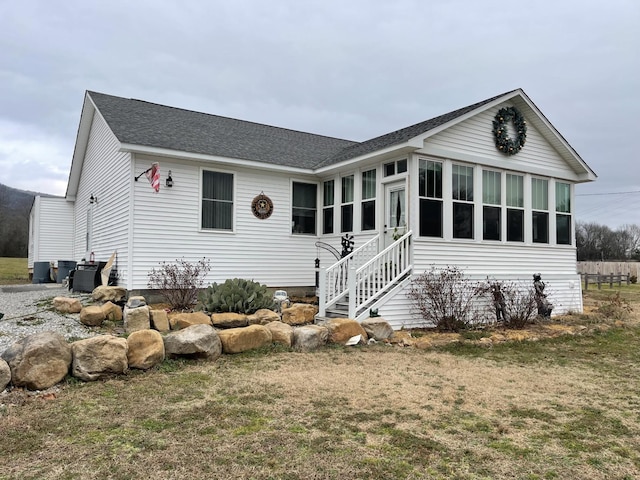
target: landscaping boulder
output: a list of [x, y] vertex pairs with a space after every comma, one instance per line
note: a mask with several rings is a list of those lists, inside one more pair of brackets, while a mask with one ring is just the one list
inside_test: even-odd
[[122, 308], [115, 304], [110, 301], [108, 301], [100, 307], [105, 315], [105, 319], [114, 322], [119, 322], [123, 320], [123, 315]]
[[223, 329], [230, 328], [246, 327], [249, 323], [246, 315], [232, 312], [228, 312], [226, 313], [215, 313], [211, 315], [211, 322], [214, 327]]
[[124, 307], [124, 323], [125, 331], [129, 333], [140, 330], [146, 330], [150, 328], [150, 315], [149, 313], [150, 309], [147, 305], [134, 308]]
[[349, 318], [333, 318], [328, 320], [326, 325], [329, 331], [329, 342], [340, 344], [344, 344], [352, 338], [358, 335], [361, 335], [360, 343], [364, 344], [368, 341], [367, 333], [357, 321]]
[[250, 350], [272, 344], [272, 336], [271, 331], [264, 326], [260, 325], [252, 325], [247, 327], [226, 329], [218, 332], [222, 345], [222, 349], [223, 353], [228, 354], [241, 353]]
[[15, 387], [25, 387], [31, 390], [40, 390], [48, 388], [61, 381], [68, 373], [72, 358], [71, 348], [62, 335], [52, 331], [46, 331], [27, 336], [11, 345], [2, 355], [2, 359], [6, 361], [10, 368], [11, 374], [11, 381]]
[[272, 336], [272, 342], [280, 344], [290, 348], [293, 343], [293, 333], [294, 329], [292, 326], [279, 321], [272, 321], [264, 326], [271, 332]]
[[150, 316], [151, 324], [152, 328], [160, 332], [168, 332], [170, 329], [169, 321], [167, 312], [164, 310], [150, 310]]
[[92, 293], [92, 297], [94, 301], [100, 301], [104, 302], [108, 301], [115, 302], [121, 302], [126, 296], [127, 292], [124, 287], [114, 286], [99, 286], [94, 289]]
[[132, 296], [127, 300], [126, 307], [131, 308], [135, 308], [142, 307], [147, 305], [146, 300], [144, 296]]
[[105, 318], [105, 314], [100, 306], [93, 305], [82, 308], [80, 315], [80, 322], [88, 326], [101, 326]]
[[323, 346], [327, 343], [328, 335], [328, 330], [325, 326], [311, 325], [308, 325], [294, 328], [293, 337], [293, 348], [299, 351], [311, 351]]
[[11, 371], [9, 366], [7, 362], [0, 358], [0, 393], [4, 390], [11, 381]]
[[307, 324], [313, 322], [318, 309], [313, 305], [301, 303], [294, 303], [288, 308], [282, 310], [282, 322], [293, 326]]
[[271, 322], [278, 322], [282, 319], [279, 314], [271, 310], [267, 309], [261, 309], [250, 315], [247, 318], [249, 325], [258, 324], [262, 325], [266, 325]]
[[210, 360], [215, 360], [222, 354], [222, 345], [218, 334], [214, 328], [209, 325], [201, 324], [187, 327], [183, 329], [167, 334], [164, 338], [165, 353], [167, 357], [171, 358], [179, 356], [194, 358], [202, 358]]
[[77, 341], [71, 344], [71, 349], [73, 354], [73, 358], [71, 372], [73, 376], [85, 381], [93, 381], [116, 374], [121, 374], [127, 371], [128, 365], [127, 353], [128, 347], [126, 339], [109, 335], [101, 335]]
[[190, 326], [197, 325], [211, 325], [211, 319], [208, 315], [203, 312], [195, 312], [191, 313], [181, 313], [173, 315], [169, 320], [170, 326], [172, 330], [178, 330], [186, 328]]
[[369, 317], [361, 322], [362, 327], [370, 338], [380, 341], [388, 339], [393, 335], [394, 331], [388, 322], [381, 317]]
[[160, 363], [164, 360], [165, 354], [164, 342], [161, 334], [155, 330], [140, 330], [130, 334], [127, 339], [128, 350], [127, 355], [129, 368], [133, 368], [146, 370]]
[[75, 298], [63, 297], [60, 296], [53, 299], [53, 306], [55, 310], [61, 313], [79, 313], [82, 309], [82, 305], [79, 299]]

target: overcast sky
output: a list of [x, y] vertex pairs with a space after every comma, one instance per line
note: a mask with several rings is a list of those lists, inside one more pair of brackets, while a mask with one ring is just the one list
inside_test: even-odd
[[352, 140], [365, 140], [520, 87], [599, 176], [597, 182], [577, 187], [576, 218], [617, 227], [627, 223], [640, 224], [640, 171], [637, 139], [640, 135], [640, 2], [636, 0], [491, 1], [473, 0], [307, 0], [151, 1], [0, 0], [0, 183], [22, 189], [64, 196], [85, 90], [90, 90]]

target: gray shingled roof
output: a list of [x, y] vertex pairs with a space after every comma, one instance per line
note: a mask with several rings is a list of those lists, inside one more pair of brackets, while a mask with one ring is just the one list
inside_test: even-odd
[[333, 164], [402, 143], [459, 117], [511, 92], [506, 93], [425, 121], [360, 143], [229, 118], [170, 107], [133, 99], [129, 99], [93, 92], [87, 92], [117, 138], [122, 143], [254, 161], [285, 166], [313, 169]]
[[256, 123], [165, 106], [133, 99], [129, 99], [93, 92], [87, 92], [117, 138], [121, 143], [248, 160], [272, 164], [312, 169], [329, 155], [333, 155], [356, 142], [280, 128]]

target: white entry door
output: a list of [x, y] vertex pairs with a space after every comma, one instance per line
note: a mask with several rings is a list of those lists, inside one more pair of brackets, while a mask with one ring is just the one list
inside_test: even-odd
[[395, 241], [394, 237], [398, 238], [407, 232], [406, 211], [406, 185], [404, 180], [385, 185], [385, 208], [384, 229], [385, 247], [389, 245]]

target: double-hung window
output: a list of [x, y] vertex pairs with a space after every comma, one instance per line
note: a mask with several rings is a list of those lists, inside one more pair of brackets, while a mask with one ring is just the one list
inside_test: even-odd
[[507, 223], [507, 241], [514, 242], [524, 242], [524, 179], [523, 175], [506, 174], [506, 187]]
[[308, 183], [293, 182], [292, 223], [292, 233], [297, 234], [316, 234], [316, 219], [317, 185]]
[[556, 196], [556, 240], [558, 244], [563, 244], [570, 245], [572, 242], [572, 231], [571, 226], [572, 222], [571, 215], [571, 189], [570, 184], [564, 183], [556, 182], [555, 186]]
[[334, 188], [335, 184], [335, 180], [331, 180], [323, 182], [323, 234], [332, 234], [334, 231], [334, 204], [335, 192]]
[[453, 206], [453, 238], [459, 238], [470, 239], [474, 238], [474, 234], [473, 225], [474, 221], [473, 188], [473, 167], [458, 165], [452, 165], [452, 184]]
[[203, 170], [202, 175], [202, 192], [201, 225], [202, 229], [224, 230], [233, 231], [234, 181], [233, 174], [207, 170]]
[[354, 190], [354, 175], [346, 176], [341, 178], [341, 232], [353, 232], [353, 212]]
[[487, 170], [483, 170], [482, 174], [483, 188], [483, 240], [501, 240], [501, 218], [502, 214], [501, 199], [501, 173]]
[[533, 235], [532, 239], [534, 243], [549, 243], [549, 224], [548, 201], [548, 180], [536, 178], [532, 178], [531, 182], [532, 204], [532, 229]]
[[376, 199], [376, 169], [366, 171], [362, 172], [362, 184], [361, 229], [363, 231], [375, 229], [375, 217], [376, 211], [375, 207]]
[[430, 160], [420, 159], [419, 164], [419, 211], [420, 219], [419, 228], [420, 236], [435, 237], [442, 237], [443, 233], [443, 211], [442, 188], [442, 163]]

